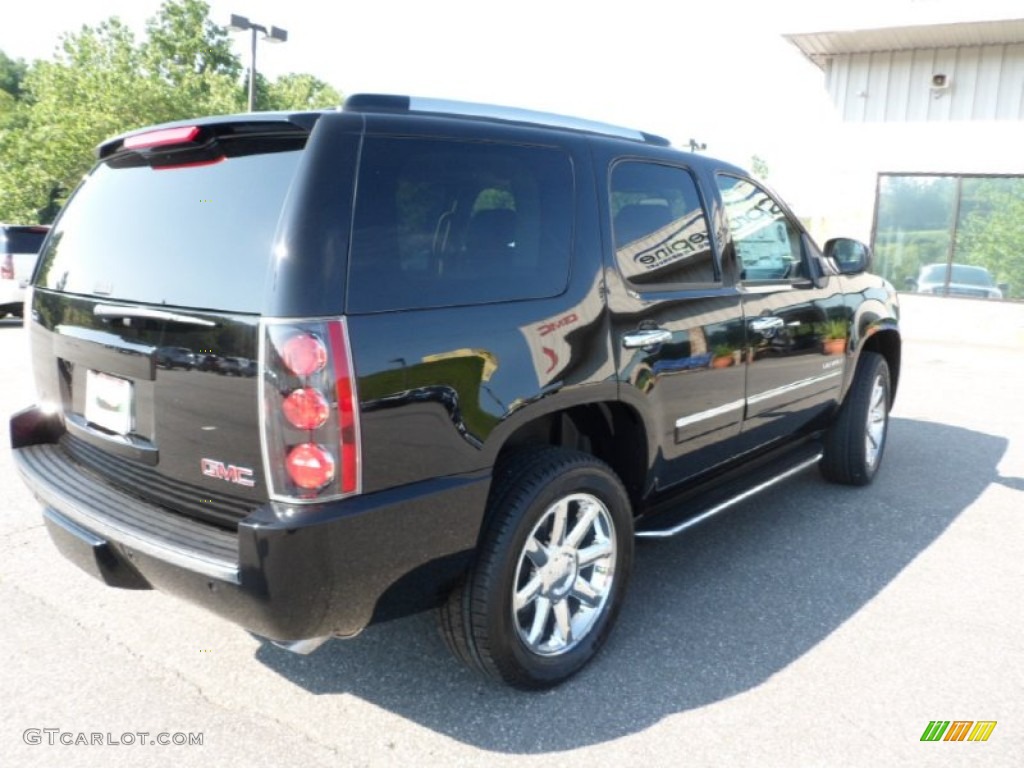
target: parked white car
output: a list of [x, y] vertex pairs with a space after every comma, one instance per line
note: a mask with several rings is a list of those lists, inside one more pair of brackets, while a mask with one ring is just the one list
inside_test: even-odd
[[36, 226], [0, 225], [0, 319], [10, 313], [17, 316], [22, 315], [25, 290], [32, 276], [41, 246], [50, 227], [44, 226]]
[[1003, 299], [1003, 291], [996, 285], [990, 272], [984, 267], [953, 263], [948, 274], [949, 280], [947, 286], [947, 274], [948, 266], [944, 264], [933, 264], [922, 266], [916, 280], [908, 279], [908, 287], [916, 292], [950, 296], [960, 296], [999, 299]]

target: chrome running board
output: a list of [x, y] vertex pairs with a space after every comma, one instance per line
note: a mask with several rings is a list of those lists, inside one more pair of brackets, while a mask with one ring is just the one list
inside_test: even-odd
[[711, 507], [703, 512], [670, 528], [649, 530], [640, 530], [635, 533], [636, 538], [662, 539], [672, 537], [741, 502], [793, 476], [818, 463], [823, 455], [819, 450], [815, 455], [760, 483]]

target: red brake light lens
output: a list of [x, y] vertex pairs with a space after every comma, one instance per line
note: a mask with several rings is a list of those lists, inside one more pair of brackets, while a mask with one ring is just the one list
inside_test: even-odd
[[4, 258], [2, 264], [0, 264], [0, 278], [7, 279], [14, 279], [14, 270], [13, 257], [8, 253]]
[[292, 391], [283, 401], [282, 408], [285, 417], [291, 425], [298, 429], [309, 430], [317, 429], [326, 423], [330, 413], [330, 406], [323, 394], [315, 388], [306, 387]]
[[338, 400], [338, 415], [340, 431], [339, 442], [342, 448], [341, 458], [342, 462], [341, 487], [344, 493], [358, 492], [360, 477], [360, 460], [358, 451], [359, 441], [358, 397], [355, 392], [354, 374], [349, 356], [350, 348], [345, 328], [339, 324], [330, 324], [328, 328], [330, 342], [337, 364], [335, 384]]
[[123, 149], [134, 150], [188, 143], [194, 140], [201, 130], [198, 126], [182, 126], [172, 128], [160, 129], [146, 132], [127, 137], [123, 142]]
[[328, 484], [335, 477], [335, 462], [331, 454], [321, 446], [313, 443], [304, 443], [293, 447], [286, 458], [286, 468], [289, 476], [296, 486], [305, 490], [317, 490]]
[[264, 322], [261, 345], [261, 395], [263, 402], [261, 417], [264, 460], [271, 498], [288, 504], [329, 501], [361, 493], [361, 455], [359, 402], [345, 318], [268, 320]]
[[281, 354], [285, 364], [290, 371], [298, 376], [310, 376], [324, 369], [328, 358], [327, 349], [321, 340], [312, 334], [304, 333], [299, 333], [292, 336], [284, 345]]

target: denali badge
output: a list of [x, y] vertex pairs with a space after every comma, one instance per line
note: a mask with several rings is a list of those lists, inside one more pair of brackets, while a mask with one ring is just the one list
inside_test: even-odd
[[253, 479], [253, 469], [231, 465], [226, 465], [222, 462], [206, 458], [201, 458], [201, 468], [203, 475], [223, 480], [246, 487], [253, 487], [255, 483]]

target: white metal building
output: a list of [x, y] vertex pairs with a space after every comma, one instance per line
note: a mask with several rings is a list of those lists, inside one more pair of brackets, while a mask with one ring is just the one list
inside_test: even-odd
[[1024, 19], [1006, 20], [786, 35], [810, 59], [824, 71], [828, 91], [844, 121], [856, 123], [873, 122], [901, 123], [906, 122], [1024, 120]]
[[[989, 257], [969, 249], [971, 234], [992, 218], [996, 199], [1014, 200], [1024, 184], [1024, 119], [1024, 18], [791, 34], [784, 36], [823, 71], [825, 88], [842, 120], [834, 141], [844, 154], [830, 183], [843, 189], [838, 214], [818, 226], [818, 235], [850, 234], [872, 242], [882, 258], [883, 273], [895, 281], [909, 281], [925, 263], [940, 261], [983, 265], [1011, 286], [1014, 298], [1024, 298], [1024, 264], [993, 266]], [[909, 207], [908, 185], [933, 197], [949, 197], [948, 223], [886, 221], [886, 195], [902, 188]], [[1024, 222], [1017, 240], [1006, 249], [1018, 249], [1015, 259], [1024, 262]]]

